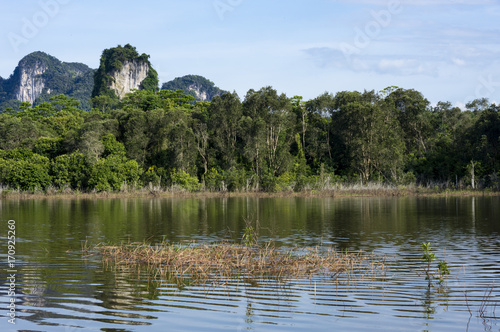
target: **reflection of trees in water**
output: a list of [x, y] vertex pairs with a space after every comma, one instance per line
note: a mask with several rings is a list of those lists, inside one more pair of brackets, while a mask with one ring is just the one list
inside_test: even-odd
[[448, 311], [449, 307], [449, 300], [450, 296], [448, 287], [442, 286], [434, 287], [427, 288], [423, 295], [421, 303], [425, 319], [430, 320], [434, 318], [437, 313], [438, 315], [437, 309], [442, 306], [444, 311]]

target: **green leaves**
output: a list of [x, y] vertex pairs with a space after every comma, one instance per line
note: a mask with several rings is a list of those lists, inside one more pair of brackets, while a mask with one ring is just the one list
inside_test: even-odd
[[24, 191], [40, 189], [45, 189], [50, 185], [52, 180], [49, 173], [50, 167], [50, 162], [48, 158], [35, 154], [28, 150], [24, 149], [16, 149], [2, 154], [2, 158], [0, 158], [0, 182], [7, 185], [12, 188], [17, 188]]
[[195, 75], [188, 75], [176, 78], [173, 80], [163, 84], [162, 87], [162, 91], [165, 90], [174, 91], [183, 90], [187, 94], [192, 95], [197, 101], [206, 100], [211, 101], [215, 96], [220, 96], [225, 92], [215, 86], [215, 84], [209, 80], [201, 76]]
[[242, 106], [237, 93], [226, 93], [219, 97], [215, 97], [209, 107], [209, 113], [208, 130], [211, 131], [210, 140], [220, 162], [221, 167], [226, 170], [236, 165], [237, 161], [237, 145], [239, 137], [241, 137], [241, 128]]
[[61, 154], [62, 146], [62, 139], [60, 138], [41, 137], [35, 142], [35, 146], [33, 151], [38, 154], [45, 156], [49, 158], [54, 158]]
[[443, 261], [440, 261], [438, 264], [438, 269], [441, 276], [448, 275], [450, 275], [449, 267], [447, 262]]
[[119, 190], [124, 184], [131, 185], [140, 185], [139, 180], [142, 173], [142, 170], [135, 160], [127, 160], [124, 156], [116, 155], [111, 155], [106, 158], [101, 158], [97, 163], [93, 165], [91, 169], [88, 183], [91, 188], [94, 188], [98, 191], [108, 191]]
[[74, 153], [57, 156], [52, 162], [51, 171], [53, 178], [53, 184], [61, 188], [83, 189], [87, 187], [90, 166], [82, 153], [78, 152], [72, 152]]
[[113, 79], [113, 73], [122, 69], [126, 61], [127, 62], [146, 63], [148, 66], [148, 75], [142, 83], [140, 88], [149, 91], [157, 92], [159, 84], [157, 72], [153, 69], [149, 60], [149, 56], [145, 54], [139, 55], [135, 47], [128, 44], [123, 47], [119, 45], [116, 47], [104, 50], [101, 57], [99, 69], [96, 72], [94, 78], [94, 88], [92, 94], [92, 98], [93, 98], [103, 95], [109, 96], [113, 101], [119, 99], [114, 90], [111, 90], [110, 86]]
[[243, 116], [241, 121], [242, 133], [241, 133], [244, 146], [243, 155], [248, 163], [252, 165], [253, 170], [259, 178], [269, 174], [275, 177], [280, 175], [289, 170], [293, 165], [293, 157], [290, 152], [294, 137], [293, 129], [295, 126], [295, 117], [292, 111], [292, 105], [290, 99], [283, 94], [278, 95], [277, 91], [268, 86], [258, 91], [251, 90], [247, 93], [243, 106]]
[[171, 172], [170, 176], [172, 185], [177, 185], [190, 191], [194, 191], [199, 190], [200, 186], [199, 182], [197, 178], [189, 175], [189, 174], [182, 170], [175, 169]]
[[428, 287], [430, 288], [432, 285], [432, 279], [437, 280], [440, 284], [444, 282], [445, 276], [450, 274], [448, 263], [445, 261], [440, 261], [437, 265], [437, 270], [431, 270], [431, 263], [436, 259], [435, 254], [431, 252], [431, 242], [421, 243], [421, 248], [423, 252], [422, 258], [423, 262], [427, 264], [423, 269], [425, 276], [425, 280], [428, 280]]
[[[433, 106], [417, 91], [391, 87], [380, 91], [341, 91], [336, 94], [326, 93], [306, 102], [299, 96], [290, 98], [269, 86], [258, 90], [249, 90], [242, 102], [235, 92], [218, 95], [210, 102], [196, 102], [191, 84], [212, 84], [192, 75], [176, 81], [188, 85], [186, 92], [168, 84], [172, 90], [154, 91], [155, 71], [150, 71], [152, 81], [143, 82], [142, 90], [134, 90], [119, 100], [112, 91], [102, 90], [92, 101], [94, 108], [89, 112], [83, 112], [75, 99], [62, 95], [55, 96], [36, 106], [19, 102], [20, 111], [0, 114], [0, 148], [13, 155], [3, 154], [3, 183], [20, 186], [22, 177], [38, 172], [30, 165], [25, 164], [27, 151], [50, 159], [49, 176], [53, 185], [90, 190], [118, 190], [124, 182], [135, 181], [138, 173], [142, 180], [164, 186], [175, 185], [193, 189], [241, 191], [275, 191], [331, 189], [342, 183], [378, 181], [390, 185], [418, 185], [441, 181], [451, 188], [499, 188], [500, 154], [500, 108], [486, 100], [472, 102], [466, 111], [441, 102]], [[125, 45], [103, 52], [101, 66], [105, 69], [119, 69], [127, 60], [149, 61], [147, 54], [139, 55], [133, 46]], [[427, 242], [423, 248], [423, 262], [435, 264], [436, 258]], [[39, 175], [37, 182], [23, 181], [22, 187], [45, 186], [46, 179]], [[96, 86], [108, 84], [110, 77], [96, 75]], [[18, 170], [16, 177], [6, 170]], [[441, 271], [446, 275], [446, 265], [441, 265]]]
[[107, 134], [101, 139], [104, 149], [103, 156], [105, 157], [111, 155], [125, 156], [126, 151], [125, 150], [125, 146], [121, 143], [117, 141], [115, 136], [112, 134]]
[[368, 181], [376, 176], [383, 177], [386, 181], [397, 180], [397, 176], [403, 164], [404, 145], [401, 135], [401, 128], [387, 104], [372, 91], [363, 93], [355, 92], [341, 92], [336, 95], [334, 101], [334, 108], [338, 110], [332, 113], [332, 121], [334, 125], [334, 129], [342, 143], [340, 152], [347, 160], [349, 166], [360, 175], [363, 182]]
[[421, 247], [424, 252], [422, 259], [424, 262], [428, 263], [432, 262], [435, 258], [435, 256], [434, 254], [430, 252], [430, 247], [431, 243], [429, 242], [425, 243], [421, 243]]

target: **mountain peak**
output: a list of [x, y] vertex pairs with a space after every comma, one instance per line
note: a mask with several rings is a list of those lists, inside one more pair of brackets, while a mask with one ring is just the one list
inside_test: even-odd
[[[32, 52], [21, 59], [14, 71], [7, 80], [0, 77], [0, 112], [10, 107], [17, 110], [22, 101], [35, 105], [49, 101], [51, 97], [61, 94], [74, 98], [81, 103], [80, 108], [86, 110], [91, 110], [90, 99], [95, 96], [104, 95], [119, 99], [132, 90], [139, 89], [154, 91], [158, 91], [158, 74], [152, 67], [147, 54], [139, 54], [134, 46], [128, 45], [103, 50], [99, 69], [95, 70], [82, 63], [63, 62], [53, 56], [41, 51]], [[222, 95], [225, 91], [220, 89], [211, 81], [202, 76], [196, 75], [187, 75], [163, 84], [162, 89], [167, 90], [182, 90], [195, 97], [197, 101], [210, 101], [216, 96]]]
[[15, 106], [21, 102], [28, 102], [32, 105], [47, 101], [53, 96], [63, 94], [80, 100], [84, 109], [89, 109], [90, 106], [88, 102], [93, 83], [92, 78], [93, 74], [93, 70], [84, 64], [76, 63], [65, 63], [50, 55], [41, 51], [37, 51], [27, 55], [20, 60], [14, 72], [8, 79], [0, 81], [0, 109]]
[[102, 54], [99, 69], [96, 71], [94, 79], [95, 83], [92, 95], [94, 97], [104, 94], [113, 97], [123, 98], [125, 94], [134, 89], [142, 89], [156, 91], [158, 90], [158, 75], [149, 61], [149, 55], [145, 54], [139, 55], [135, 47], [128, 44], [123, 47], [119, 44], [117, 47], [104, 50]]
[[216, 87], [214, 83], [202, 76], [196, 75], [186, 75], [186, 76], [175, 78], [174, 80], [167, 82], [162, 85], [162, 90], [184, 90], [184, 92], [191, 95], [195, 97], [197, 101], [210, 101], [216, 96], [222, 95], [226, 91], [221, 90], [220, 88]]

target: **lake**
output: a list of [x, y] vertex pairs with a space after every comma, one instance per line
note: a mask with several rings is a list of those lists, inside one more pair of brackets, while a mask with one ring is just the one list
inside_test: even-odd
[[[202, 198], [0, 200], [0, 228], [2, 269], [0, 273], [1, 331], [242, 331], [375, 331], [500, 331], [500, 196], [473, 197], [336, 198], [258, 198], [254, 197]], [[241, 240], [247, 221], [254, 226], [262, 243], [273, 239], [277, 246], [330, 248], [350, 252], [364, 252], [385, 261], [384, 273], [371, 277], [357, 276], [336, 279], [322, 275], [280, 279], [236, 276], [214, 284], [198, 284], [189, 278], [164, 280], [145, 268], [129, 268], [107, 263], [95, 252], [83, 253], [82, 246], [89, 248], [100, 243], [111, 244], [143, 242], [210, 243]], [[442, 285], [436, 283], [429, 289], [423, 273], [421, 242], [430, 242], [437, 261], [446, 259], [452, 273]], [[8, 248], [9, 224], [15, 230], [16, 246]], [[9, 322], [9, 304], [14, 301], [15, 326]]]

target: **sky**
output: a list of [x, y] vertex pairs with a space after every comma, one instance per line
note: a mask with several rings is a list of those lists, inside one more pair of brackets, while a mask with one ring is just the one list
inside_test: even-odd
[[0, 7], [0, 77], [8, 78], [25, 55], [35, 51], [43, 51], [65, 62], [80, 62], [97, 69], [102, 50], [128, 43], [136, 47], [138, 52], [149, 54], [152, 65], [159, 72], [160, 84], [188, 74], [205, 76], [224, 90], [235, 91], [243, 99], [248, 90], [270, 86], [290, 97], [298, 95], [308, 101], [326, 92], [380, 90], [390, 86], [419, 90], [432, 104], [448, 101], [460, 107], [477, 98], [487, 98], [492, 102], [500, 101], [500, 0], [209, 0], [117, 1], [87, 0], [18, 0], [3, 1]]

